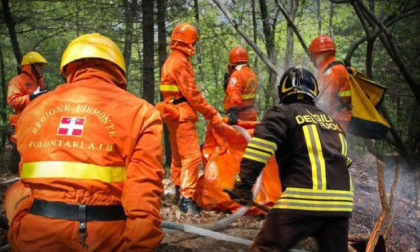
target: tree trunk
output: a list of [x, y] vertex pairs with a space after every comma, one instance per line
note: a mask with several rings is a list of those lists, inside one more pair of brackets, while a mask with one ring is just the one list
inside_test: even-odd
[[[290, 67], [294, 65], [293, 58], [294, 40], [293, 36], [294, 34], [293, 29], [288, 23], [287, 30], [286, 47], [285, 56], [286, 54], [284, 65], [284, 69], [288, 69]], [[291, 6], [290, 9], [290, 14], [289, 14], [292, 21], [294, 22], [296, 15], [296, 14], [298, 7], [298, 0], [292, 0], [294, 1], [290, 1]]]
[[329, 21], [329, 26], [331, 38], [335, 37], [334, 36], [333, 22], [334, 10], [334, 3], [330, 2], [330, 6]]
[[[274, 34], [271, 28], [268, 14], [267, 5], [265, 0], [259, 0], [260, 6], [261, 15], [263, 24], [263, 31], [266, 43], [266, 48], [269, 60], [270, 60], [275, 66], [277, 61], [275, 49], [275, 42], [274, 44], [275, 39]], [[278, 99], [278, 95], [276, 87], [276, 79], [277, 75], [270, 71], [269, 76], [269, 81], [271, 89], [273, 99], [273, 103], [275, 103]]]
[[22, 55], [20, 50], [16, 32], [15, 27], [15, 22], [12, 17], [9, 6], [9, 0], [1, 0], [2, 2], [4, 21], [8, 29], [9, 34], [13, 50], [17, 64], [17, 72], [19, 75], [20, 71], [20, 63], [22, 59]]
[[[198, 64], [199, 80], [199, 85], [202, 92], [202, 96], [205, 97], [205, 93], [204, 76], [204, 72], [202, 66], [201, 48], [200, 47], [198, 42], [195, 46], [196, 51], [196, 55]], [[200, 24], [199, 15], [198, 0], [194, 0], [195, 17], [196, 23], [196, 28], [199, 35], [200, 33]]]
[[154, 104], [154, 30], [153, 28], [154, 24], [153, 5], [153, 1], [142, 0], [142, 7], [143, 15], [142, 19], [143, 27], [143, 98], [149, 102], [149, 103]]
[[134, 21], [136, 16], [137, 10], [137, 0], [131, 0], [131, 4], [129, 0], [123, 0], [125, 15], [125, 27], [126, 25], [124, 44], [124, 50], [123, 54], [127, 71], [127, 76], [129, 72], [130, 61], [131, 57], [131, 49], [133, 37]]
[[[158, 51], [159, 69], [161, 69], [167, 57], [166, 28], [165, 22], [166, 20], [166, 16], [167, 0], [157, 0], [157, 16], [158, 38]], [[164, 126], [164, 143], [165, 159], [164, 163], [166, 167], [170, 167], [171, 163], [171, 149], [169, 137], [169, 132], [165, 123]], [[162, 96], [161, 99], [162, 101]]]
[[[257, 28], [256, 12], [255, 7], [255, 0], [252, 0], [252, 12], [253, 30], [253, 41], [256, 45], [257, 43], [257, 35], [258, 37]], [[258, 71], [258, 64], [257, 66], [258, 60], [258, 55], [256, 54], [254, 54], [254, 58], [253, 60], [254, 64], [254, 69], [257, 73]]]
[[317, 0], [317, 12], [318, 28], [318, 35], [322, 34], [322, 25], [321, 10], [321, 0]]
[[[4, 126], [7, 122], [7, 112], [6, 108], [7, 104], [7, 91], [5, 75], [5, 68], [3, 54], [2, 48], [0, 43], [0, 62], [1, 86], [1, 94], [0, 92], [1, 98], [1, 106], [0, 110], [1, 112], [0, 116], [1, 116], [2, 123]], [[8, 137], [7, 131], [8, 127], [1, 127], [0, 152], [2, 155], [0, 158], [1, 161], [3, 161], [3, 154], [5, 151], [5, 146], [7, 135]]]

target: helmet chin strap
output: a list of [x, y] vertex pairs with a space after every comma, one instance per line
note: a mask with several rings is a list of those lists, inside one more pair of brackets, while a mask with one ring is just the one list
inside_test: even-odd
[[36, 75], [37, 81], [41, 78], [41, 74], [38, 72], [34, 66], [34, 64], [31, 64], [31, 68], [32, 72]]

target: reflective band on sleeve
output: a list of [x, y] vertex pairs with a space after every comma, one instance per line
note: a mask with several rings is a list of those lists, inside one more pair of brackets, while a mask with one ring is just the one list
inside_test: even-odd
[[341, 97], [350, 97], [351, 95], [351, 91], [340, 91], [339, 93], [338, 91], [338, 96]]
[[53, 161], [44, 161], [40, 162], [23, 163], [21, 178], [23, 179], [30, 178], [58, 178], [81, 179], [96, 179], [105, 182], [118, 182], [125, 181], [126, 177], [126, 171], [125, 167], [117, 166], [102, 166], [90, 164], [75, 162]]
[[262, 150], [267, 151], [271, 153], [274, 153], [277, 149], [277, 145], [273, 142], [259, 138], [255, 137], [253, 137], [250, 142], [249, 147], [252, 143], [252, 147]]
[[160, 87], [160, 91], [176, 92], [179, 92], [179, 89], [177, 85], [173, 85], [161, 84]]
[[349, 158], [347, 158], [347, 162], [346, 163], [347, 167], [350, 167], [351, 163], [352, 165], [352, 160]]
[[321, 143], [319, 137], [316, 125], [303, 125], [303, 130], [308, 151], [308, 153], [311, 165], [312, 173], [313, 189], [326, 189], [326, 178], [325, 161], [323, 156]]
[[272, 154], [274, 154], [275, 150], [276, 149], [269, 145], [265, 145], [258, 143], [259, 144], [255, 144], [251, 142], [248, 145], [248, 147], [253, 147], [253, 148], [262, 150]]
[[257, 94], [252, 93], [250, 94], [244, 94], [240, 97], [245, 100], [246, 99], [255, 99], [256, 95]]
[[344, 136], [342, 135], [344, 134], [339, 133], [339, 137], [341, 142], [342, 148], [342, 149], [341, 153], [345, 156], [347, 156], [347, 142]]
[[251, 148], [246, 148], [245, 152], [243, 156], [244, 157], [266, 164], [268, 160], [269, 160], [272, 155], [268, 153], [264, 152], [261, 152]]

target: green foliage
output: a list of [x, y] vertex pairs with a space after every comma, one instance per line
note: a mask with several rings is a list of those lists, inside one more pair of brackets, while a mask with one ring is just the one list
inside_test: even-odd
[[[77, 36], [86, 33], [99, 32], [113, 39], [123, 51], [125, 34], [124, 0], [85, 0], [71, 1], [22, 0], [8, 2], [15, 21], [20, 50], [22, 54], [32, 50], [40, 52], [49, 62], [44, 73], [49, 90], [63, 83], [63, 79], [58, 72], [61, 56], [68, 43]], [[247, 49], [251, 60], [250, 64], [257, 74], [259, 82], [257, 105], [260, 111], [259, 115], [260, 119], [266, 110], [273, 105], [272, 93], [277, 91], [271, 89], [269, 82], [269, 70], [257, 56], [253, 50], [237, 32], [213, 2], [209, 0], [199, 0], [198, 4], [200, 24], [200, 38], [198, 45], [201, 51], [205, 90], [202, 90], [208, 102], [215, 106], [219, 111], [223, 112], [223, 75], [226, 71], [229, 51], [235, 46], [241, 45]], [[376, 39], [373, 55], [374, 59], [373, 67], [375, 79], [388, 87], [385, 103], [390, 112], [396, 127], [405, 141], [419, 135], [419, 121], [411, 118], [420, 118], [418, 106], [407, 83], [379, 39]], [[338, 58], [345, 58], [349, 49], [356, 41], [365, 36], [365, 32], [351, 4], [333, 4], [328, 1], [321, 1], [321, 33], [332, 36], [336, 42]], [[420, 79], [419, 58], [420, 24], [415, 15], [400, 20], [396, 25], [390, 28], [406, 64], [416, 80]], [[257, 27], [254, 28], [251, 1], [222, 1], [233, 17], [249, 37], [253, 38], [255, 29], [257, 39], [255, 43], [266, 53], [265, 42], [259, 5], [259, 1], [255, 1]], [[137, 96], [142, 97], [142, 46], [141, 10], [138, 10], [134, 22], [134, 29], [130, 68], [128, 73], [129, 91]], [[300, 0], [298, 4], [298, 11], [294, 22], [307, 46], [318, 33], [317, 1]], [[287, 23], [274, 1], [267, 1], [270, 26], [274, 29], [276, 58], [276, 64], [281, 75], [286, 49]], [[174, 26], [181, 22], [189, 22], [196, 25], [194, 5], [193, 0], [167, 0], [167, 43]], [[5, 78], [8, 82], [16, 73], [16, 68], [19, 64], [15, 59], [7, 28], [4, 22], [0, 22], [0, 42], [3, 52], [3, 59], [5, 66]], [[389, 1], [385, 3], [375, 1], [375, 16], [395, 14], [401, 16], [400, 1]], [[316, 71], [295, 35], [293, 55], [295, 64]], [[353, 66], [365, 71], [366, 57], [366, 43], [362, 43], [354, 52], [351, 62]], [[157, 42], [156, 40], [155, 65], [156, 101], [160, 100], [158, 89], [160, 71], [158, 67]], [[197, 56], [191, 58], [198, 84], [200, 79]], [[202, 118], [197, 125], [202, 140], [205, 122]], [[279, 1], [289, 10], [291, 1]], [[334, 14], [330, 17], [331, 6]]]

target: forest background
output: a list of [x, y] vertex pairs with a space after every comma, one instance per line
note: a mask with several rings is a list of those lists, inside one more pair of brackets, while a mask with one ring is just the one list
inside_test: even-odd
[[[127, 69], [128, 91], [154, 104], [161, 100], [159, 90], [160, 69], [169, 51], [170, 34], [175, 25], [182, 22], [189, 22], [198, 28], [200, 39], [196, 46], [196, 53], [191, 59], [194, 69], [197, 83], [207, 101], [218, 109], [223, 117], [223, 76], [227, 69], [229, 50], [236, 46], [242, 46], [249, 51], [250, 65], [257, 74], [259, 85], [256, 105], [259, 111], [259, 120], [264, 115], [265, 111], [278, 102], [277, 91], [278, 81], [285, 69], [298, 65], [317, 73], [306, 52], [307, 45], [319, 34], [325, 34], [333, 38], [337, 47], [337, 57], [368, 74], [372, 78], [388, 88], [381, 108], [382, 112], [393, 125], [387, 139], [371, 141], [349, 135], [350, 149], [360, 157], [369, 151], [381, 159], [390, 155], [401, 155], [409, 175], [415, 179], [414, 193], [418, 210], [419, 185], [420, 119], [420, 2], [413, 0], [239, 0], [84, 0], [59, 1], [55, 0], [1, 0], [0, 29], [0, 170], [6, 172], [10, 161], [10, 139], [11, 130], [7, 118], [11, 111], [6, 99], [8, 81], [19, 72], [21, 57], [28, 51], [38, 51], [49, 61], [43, 73], [49, 91], [64, 82], [58, 71], [62, 53], [69, 42], [78, 36], [87, 33], [98, 32], [110, 38], [118, 44], [125, 58]], [[206, 123], [201, 116], [197, 128], [202, 142]], [[171, 157], [166, 133], [164, 142], [166, 157]], [[165, 158], [165, 168], [169, 166], [170, 158]]]

